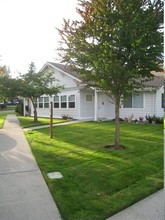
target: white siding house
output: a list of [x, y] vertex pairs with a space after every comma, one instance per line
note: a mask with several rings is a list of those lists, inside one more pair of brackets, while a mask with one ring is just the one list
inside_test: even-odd
[[[93, 88], [87, 88], [80, 79], [78, 74], [74, 72], [70, 71], [70, 69], [64, 65], [50, 62], [47, 62], [40, 71], [49, 71], [53, 72], [56, 79], [58, 80], [54, 82], [54, 85], [59, 84], [65, 87], [58, 94], [51, 97], [48, 97], [44, 95], [37, 99], [37, 110], [38, 116], [45, 117], [50, 117], [50, 101], [54, 102], [53, 103], [53, 118], [60, 118], [64, 115], [67, 115], [74, 119], [89, 119], [93, 120], [104, 119], [114, 119], [115, 115], [115, 108], [113, 100], [103, 92], [97, 90]], [[164, 87], [164, 77], [157, 77], [152, 81], [146, 83], [144, 90], [139, 91], [134, 95], [126, 100], [121, 100], [120, 117], [125, 118], [133, 117], [134, 118], [145, 117], [146, 115], [163, 117], [164, 115], [163, 101]], [[28, 99], [24, 101], [24, 106], [28, 105], [30, 110], [30, 115], [33, 115], [33, 109], [31, 104]], [[27, 114], [26, 110], [24, 114]]]

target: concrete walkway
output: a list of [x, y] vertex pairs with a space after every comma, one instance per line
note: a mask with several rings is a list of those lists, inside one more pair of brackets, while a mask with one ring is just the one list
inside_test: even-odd
[[40, 171], [32, 154], [23, 132], [19, 125], [19, 121], [15, 115], [8, 115], [5, 121], [3, 129], [0, 129], [0, 220], [61, 220], [59, 212], [54, 202]]
[[[53, 127], [65, 125], [67, 125], [79, 123], [87, 121], [92, 121], [90, 120], [75, 120], [71, 121], [68, 121], [60, 123], [54, 124], [53, 123]], [[36, 126], [22, 129], [25, 131], [32, 130], [36, 130], [44, 128], [48, 128], [51, 126], [49, 125], [43, 125], [39, 126]]]
[[113, 216], [107, 219], [108, 220], [165, 220], [165, 205], [164, 200], [165, 194], [164, 196], [164, 191], [163, 189], [159, 191], [142, 200], [131, 206]]

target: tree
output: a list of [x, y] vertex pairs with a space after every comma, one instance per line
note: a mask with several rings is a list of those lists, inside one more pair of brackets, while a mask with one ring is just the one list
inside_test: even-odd
[[55, 83], [55, 79], [52, 72], [40, 72], [36, 73], [35, 70], [35, 64], [32, 62], [29, 66], [29, 68], [28, 73], [20, 75], [18, 78], [14, 79], [10, 77], [5, 77], [2, 79], [0, 79], [0, 82], [3, 86], [3, 91], [7, 90], [6, 91], [7, 96], [9, 96], [12, 94], [15, 96], [23, 97], [28, 98], [31, 100], [33, 106], [34, 112], [34, 123], [37, 123], [38, 121], [36, 105], [36, 100], [42, 95], [46, 94], [51, 96], [53, 94], [57, 94], [59, 90], [61, 87], [57, 85], [57, 86], [52, 85], [54, 81]]
[[9, 75], [10, 69], [9, 71], [9, 67], [8, 69], [4, 64], [4, 66], [0, 66], [0, 77], [5, 75]]
[[6, 95], [7, 91], [5, 90], [8, 88], [5, 88], [4, 90], [2, 81], [6, 81], [7, 82], [9, 78], [9, 74], [10, 72], [9, 68], [8, 68], [4, 65], [5, 66], [0, 66], [0, 100], [4, 100], [4, 102], [7, 97], [7, 93]]
[[16, 80], [19, 82], [19, 90], [18, 94], [23, 97], [29, 98], [31, 101], [33, 106], [34, 112], [34, 123], [37, 123], [38, 121], [36, 105], [36, 101], [40, 96], [45, 94], [50, 96], [59, 92], [60, 86], [55, 86], [54, 87], [53, 82], [55, 82], [55, 77], [54, 77], [52, 72], [40, 72], [36, 73], [35, 63], [34, 65], [33, 61], [29, 66], [29, 69], [27, 74], [20, 75], [20, 78]]
[[163, 45], [163, 34], [162, 30], [163, 16], [163, 1], [159, 0], [135, 0], [131, 1], [115, 0], [79, 0], [79, 5], [77, 11], [82, 20], [76, 21], [64, 20], [62, 29], [58, 29], [61, 39], [59, 51], [62, 61], [70, 65], [81, 74], [82, 78], [90, 85], [92, 83], [97, 88], [105, 92], [114, 100], [115, 106], [115, 119], [116, 125], [114, 146], [115, 150], [120, 148], [120, 134], [119, 111], [121, 98], [129, 95], [137, 88], [142, 87], [142, 81], [153, 77], [150, 73], [151, 70], [159, 71], [161, 70], [160, 65], [162, 63]]

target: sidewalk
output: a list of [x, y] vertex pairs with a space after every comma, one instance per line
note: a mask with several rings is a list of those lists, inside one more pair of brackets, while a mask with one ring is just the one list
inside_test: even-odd
[[107, 219], [108, 220], [164, 220], [165, 218], [165, 212], [164, 195], [164, 191], [163, 189], [159, 191], [142, 200], [131, 206], [113, 216]]
[[[74, 124], [83, 122], [88, 121], [90, 120], [72, 120], [74, 121], [70, 121], [54, 124], [53, 123], [53, 127], [65, 125]], [[49, 125], [43, 125], [39, 126], [36, 126], [22, 129], [25, 131], [32, 130], [36, 130], [44, 128], [48, 128], [51, 126]]]
[[54, 202], [46, 184], [38, 167], [32, 154], [23, 132], [19, 125], [18, 118], [14, 115], [8, 115], [6, 119], [4, 124], [4, 128], [0, 130], [0, 219], [3, 220], [61, 220], [59, 212]]

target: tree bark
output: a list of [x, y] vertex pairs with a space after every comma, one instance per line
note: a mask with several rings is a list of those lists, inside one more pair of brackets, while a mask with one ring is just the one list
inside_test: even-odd
[[120, 149], [120, 124], [119, 113], [120, 103], [120, 99], [116, 98], [118, 99], [115, 99], [115, 140], [114, 149]]
[[38, 119], [37, 114], [36, 106], [34, 102], [33, 98], [30, 98], [31, 102], [32, 102], [34, 111], [33, 110], [34, 116], [34, 123], [38, 123]]

